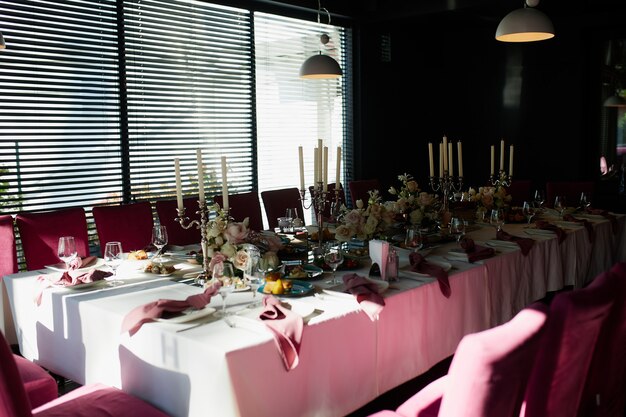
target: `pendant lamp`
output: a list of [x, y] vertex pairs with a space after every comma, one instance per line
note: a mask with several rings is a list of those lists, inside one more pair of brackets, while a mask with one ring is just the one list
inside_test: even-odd
[[498, 26], [495, 37], [498, 41], [507, 42], [531, 42], [545, 40], [555, 37], [554, 27], [548, 16], [534, 8], [539, 4], [539, 0], [524, 0], [524, 7], [511, 12], [504, 17]]
[[[320, 47], [319, 53], [308, 58], [303, 62], [300, 68], [299, 73], [300, 78], [305, 79], [334, 79], [342, 76], [342, 70], [337, 61], [330, 56], [323, 54]], [[320, 42], [322, 45], [326, 45], [330, 39], [326, 33], [320, 35]], [[318, 0], [318, 8], [317, 19], [319, 25], [320, 23], [320, 14], [322, 9], [321, 7], [320, 0]], [[324, 9], [328, 15], [329, 23], [330, 25], [330, 14], [328, 10]]]

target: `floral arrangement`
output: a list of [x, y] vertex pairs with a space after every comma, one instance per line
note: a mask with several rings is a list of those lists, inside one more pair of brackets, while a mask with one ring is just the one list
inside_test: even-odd
[[473, 188], [469, 189], [468, 193], [470, 201], [476, 202], [477, 206], [489, 210], [495, 208], [499, 209], [504, 207], [510, 203], [512, 199], [512, 195], [508, 194], [506, 188], [502, 186], [486, 186], [484, 187], [479, 187], [478, 192]]
[[340, 210], [340, 214], [338, 218], [339, 224], [335, 230], [335, 238], [339, 241], [347, 242], [354, 237], [358, 239], [365, 240], [371, 239], [382, 234], [392, 225], [395, 215], [395, 205], [393, 202], [387, 203], [383, 203], [378, 190], [369, 190], [368, 208], [364, 208], [364, 204], [361, 200], [357, 200], [355, 209], [349, 210], [343, 205]]
[[395, 210], [404, 216], [406, 221], [413, 225], [424, 225], [433, 223], [438, 219], [440, 204], [438, 198], [433, 194], [421, 191], [418, 184], [411, 175], [406, 173], [398, 176], [398, 179], [402, 184], [399, 190], [392, 186], [388, 191], [391, 195], [398, 196], [395, 205]]

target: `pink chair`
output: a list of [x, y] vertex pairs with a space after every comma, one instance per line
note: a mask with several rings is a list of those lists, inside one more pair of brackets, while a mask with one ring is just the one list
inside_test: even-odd
[[[615, 296], [610, 287], [602, 285], [590, 286], [584, 288], [560, 293], [555, 296], [551, 303], [547, 325], [529, 380], [520, 416], [531, 417], [544, 417], [548, 416], [575, 417], [579, 411], [583, 389], [600, 332], [611, 311]], [[602, 276], [595, 279], [604, 279]]]
[[290, 188], [263, 191], [261, 193], [266, 215], [268, 220], [269, 228], [272, 230], [278, 226], [278, 217], [284, 217], [287, 208], [295, 208], [298, 214], [298, 216], [305, 224], [302, 205], [300, 198], [300, 192], [296, 187]]
[[123, 252], [127, 252], [144, 249], [151, 244], [153, 221], [153, 216], [150, 202], [144, 201], [135, 203], [109, 206], [98, 206], [93, 208], [92, 211], [98, 234], [101, 251], [103, 253], [106, 242], [114, 241], [118, 241], [122, 243]]
[[167, 417], [167, 415], [149, 404], [118, 389], [100, 384], [94, 384], [78, 388], [65, 395], [38, 406], [30, 403], [14, 356], [2, 334], [0, 338], [0, 386], [0, 417], [29, 417], [33, 416], [44, 417], [76, 417], [80, 416], [89, 417], [132, 417], [136, 416], [149, 417]]
[[[518, 417], [525, 388], [547, 318], [548, 307], [542, 303], [536, 303], [519, 312], [515, 317], [505, 324], [480, 332], [467, 335], [460, 342], [453, 357], [448, 374], [432, 382], [397, 408], [396, 413], [401, 416], [464, 417]], [[376, 413], [376, 417], [384, 416], [386, 414]]]
[[[330, 203], [326, 204], [322, 213], [325, 220], [329, 220], [331, 217], [331, 202], [335, 202], [335, 183], [329, 183], [328, 186], [329, 197]], [[339, 208], [346, 203], [345, 197], [345, 193], [342, 187], [339, 191]], [[313, 186], [309, 186], [309, 192], [312, 193], [313, 191]], [[315, 206], [313, 206], [315, 215], [317, 216], [317, 212]]]
[[[162, 200], [156, 201], [155, 206], [160, 224], [166, 226], [168, 234], [168, 244], [179, 245], [198, 244], [201, 240], [201, 235], [200, 230], [194, 226], [188, 229], [184, 229], [176, 220], [177, 216], [177, 202], [174, 198], [173, 200]], [[200, 215], [195, 213], [199, 210], [198, 203], [198, 197], [188, 198], [183, 199], [183, 205], [185, 209], [185, 216], [192, 220], [200, 220]]]
[[[229, 210], [230, 216], [239, 222], [244, 220], [247, 216], [249, 219], [249, 228], [255, 231], [259, 231], [263, 230], [263, 223], [261, 205], [258, 192], [253, 192], [234, 194], [229, 194]], [[221, 194], [214, 196], [214, 202], [223, 207], [223, 199]]]
[[60, 261], [57, 255], [58, 238], [62, 236], [74, 236], [78, 255], [85, 258], [89, 254], [88, 230], [85, 212], [82, 207], [78, 207], [37, 213], [23, 212], [16, 215], [16, 223], [20, 237], [28, 270], [35, 270], [40, 269], [47, 265], [55, 264]]
[[369, 191], [374, 190], [378, 190], [382, 196], [383, 190], [381, 189], [381, 185], [379, 179], [369, 179], [365, 180], [353, 180], [348, 183], [352, 205], [354, 207], [356, 207], [356, 201], [360, 199], [363, 201], [364, 207], [367, 207], [369, 198]]

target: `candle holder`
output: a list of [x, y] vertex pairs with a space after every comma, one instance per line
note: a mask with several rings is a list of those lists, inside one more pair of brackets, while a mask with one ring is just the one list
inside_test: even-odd
[[[304, 208], [308, 210], [313, 207], [316, 215], [318, 230], [318, 247], [313, 251], [315, 256], [323, 254], [323, 240], [324, 220], [323, 213], [327, 204], [332, 202], [329, 199], [331, 192], [323, 191], [323, 183], [320, 181], [317, 186], [310, 190], [311, 196], [309, 205], [306, 204], [306, 189], [300, 189], [300, 200]], [[339, 204], [341, 188], [334, 188], [334, 201], [335, 207]]]
[[449, 175], [447, 170], [443, 170], [443, 176], [439, 177], [433, 176], [429, 177], [429, 183], [432, 190], [436, 192], [441, 191], [443, 195], [443, 202], [441, 211], [445, 213], [449, 211], [449, 200], [451, 192], [460, 192], [463, 184], [463, 176], [454, 177]]
[[496, 175], [491, 174], [489, 180], [492, 185], [497, 187], [500, 186], [505, 187], [505, 188], [510, 186], [512, 182], [512, 176], [508, 175], [505, 171], [501, 169], [499, 172], [498, 177], [494, 176]]

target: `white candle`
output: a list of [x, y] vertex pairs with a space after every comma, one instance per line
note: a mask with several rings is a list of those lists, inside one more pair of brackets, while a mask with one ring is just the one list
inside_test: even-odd
[[318, 157], [318, 148], [314, 148], [314, 181], [313, 188], [317, 190], [319, 178], [318, 177], [318, 172], [319, 174], [318, 167], [319, 162]]
[[337, 146], [336, 165], [336, 174], [335, 189], [340, 189], [341, 171], [341, 157], [342, 159], [341, 152], [341, 147]]
[[303, 147], [299, 145], [298, 149], [299, 159], [299, 165], [300, 185], [300, 189], [305, 191], [304, 173], [303, 151]]
[[463, 177], [463, 170], [462, 151], [462, 146], [461, 141], [457, 142], [458, 163], [459, 177]]
[[504, 144], [504, 140], [501, 140], [500, 159], [500, 171], [504, 171], [504, 156], [505, 158], [504, 151], [505, 153]]
[[510, 149], [509, 168], [509, 176], [512, 177], [513, 175], [513, 170], [514, 150], [514, 146], [512, 145], [510, 145]]
[[495, 155], [495, 146], [493, 145], [491, 145], [491, 164], [490, 173], [493, 177], [494, 173]]
[[327, 193], [328, 183], [328, 147], [324, 147], [323, 150], [324, 154], [323, 155], [323, 191]]
[[[318, 181], [323, 183], [323, 143], [322, 139], [318, 139], [318, 165], [319, 163], [318, 170]], [[320, 191], [323, 185], [324, 184], [320, 184]]]
[[433, 147], [431, 142], [430, 141], [428, 145], [429, 159], [429, 171], [430, 177], [434, 177], [434, 166], [433, 151]]
[[439, 177], [442, 178], [443, 176], [443, 169], [444, 171], [443, 164], [443, 145], [441, 142], [439, 145]]
[[449, 175], [452, 176], [454, 175], [453, 162], [453, 147], [452, 142], [449, 142], [448, 145], [448, 158]]
[[204, 176], [202, 158], [202, 154], [201, 149], [197, 149], [196, 153], [197, 159], [198, 182], [198, 186], [199, 200], [201, 203], [205, 203], [204, 184]]
[[222, 155], [221, 160], [222, 182], [222, 187], [223, 209], [226, 211], [230, 210], [229, 209], [228, 190], [227, 180], [227, 176], [226, 157]]
[[447, 154], [448, 146], [447, 138], [445, 135], [443, 138], [443, 167], [444, 171], [447, 171], [449, 169], [448, 164], [448, 152]]
[[183, 210], [182, 182], [181, 180], [180, 169], [180, 163], [179, 158], [175, 158], [175, 174], [176, 188], [177, 206], [179, 210]]

